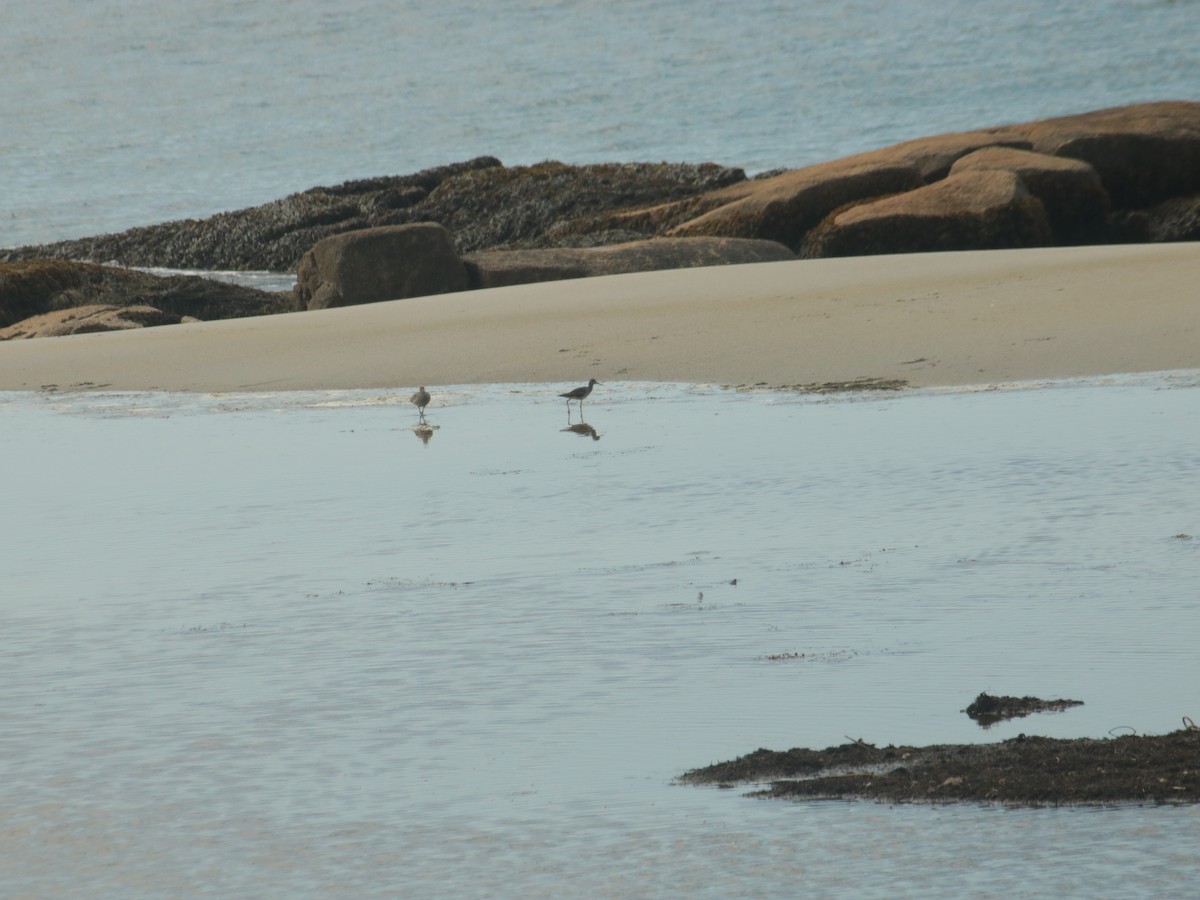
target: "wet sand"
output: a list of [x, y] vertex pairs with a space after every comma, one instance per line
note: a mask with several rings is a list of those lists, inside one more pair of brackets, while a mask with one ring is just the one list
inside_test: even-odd
[[1180, 244], [989, 251], [803, 261], [644, 273], [476, 291], [315, 312], [0, 343], [0, 390], [74, 389], [224, 391], [406, 387], [510, 382], [665, 381], [796, 388], [862, 382], [923, 387], [1200, 368], [1200, 244]]

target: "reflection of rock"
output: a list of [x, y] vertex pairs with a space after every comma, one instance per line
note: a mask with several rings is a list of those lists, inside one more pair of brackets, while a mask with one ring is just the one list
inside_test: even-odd
[[561, 430], [565, 432], [570, 432], [582, 436], [591, 438], [597, 442], [602, 436], [597, 433], [593, 426], [583, 422], [571, 425]]
[[986, 726], [1003, 720], [1030, 715], [1034, 713], [1048, 711], [1060, 711], [1074, 706], [1083, 705], [1083, 701], [1073, 700], [1044, 700], [1030, 696], [1022, 697], [994, 696], [983, 692], [966, 708], [965, 713], [980, 724]]
[[360, 230], [326, 238], [305, 253], [298, 266], [295, 292], [296, 308], [311, 310], [459, 291], [467, 287], [466, 271], [454, 248], [451, 236], [442, 226], [431, 223]]

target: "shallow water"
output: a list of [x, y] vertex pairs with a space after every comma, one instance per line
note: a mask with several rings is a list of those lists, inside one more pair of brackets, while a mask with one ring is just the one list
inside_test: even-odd
[[[1195, 881], [1196, 809], [1020, 810], [772, 803], [671, 783], [683, 771], [764, 747], [997, 740], [1023, 732], [1068, 737], [1173, 730], [1198, 713], [1200, 537], [1200, 372], [972, 390], [817, 397], [678, 385], [604, 384], [584, 406], [592, 434], [573, 432], [553, 388], [537, 385], [437, 389], [423, 437], [405, 391], [192, 396], [175, 394], [0, 394], [0, 463], [10, 475], [0, 537], [5, 559], [0, 667], [0, 887], [6, 895], [560, 896], [755, 895], [943, 896], [1059, 892], [1133, 896], [1178, 893]], [[1084, 699], [1086, 706], [981, 730], [960, 712], [979, 691]]]

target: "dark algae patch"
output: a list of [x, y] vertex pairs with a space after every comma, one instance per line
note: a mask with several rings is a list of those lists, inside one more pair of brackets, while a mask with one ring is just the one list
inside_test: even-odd
[[780, 391], [809, 394], [830, 394], [851, 392], [896, 391], [904, 390], [908, 385], [907, 380], [867, 376], [845, 381], [818, 382], [798, 384], [771, 385], [765, 382], [759, 382], [754, 384], [726, 385], [726, 387], [741, 392], [761, 390]]
[[892, 803], [989, 802], [1025, 806], [1137, 804], [1190, 804], [1200, 802], [1200, 730], [1187, 718], [1184, 729], [1161, 736], [1126, 735], [1103, 739], [1057, 739], [1023, 735], [997, 743], [877, 747], [859, 741], [820, 750], [797, 748], [786, 751], [759, 750], [738, 759], [687, 772], [679, 780], [685, 784], [771, 783], [767, 789], [753, 792], [751, 796], [791, 799], [864, 799]]
[[1022, 697], [996, 696], [983, 692], [964, 710], [968, 716], [984, 727], [1009, 719], [1027, 716], [1037, 712], [1062, 711], [1075, 706], [1082, 706], [1084, 701], [1063, 699], [1045, 700], [1030, 696]]

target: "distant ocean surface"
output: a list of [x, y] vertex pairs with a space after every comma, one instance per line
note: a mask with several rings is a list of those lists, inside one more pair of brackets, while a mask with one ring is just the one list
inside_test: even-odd
[[572, 163], [619, 161], [717, 162], [754, 172], [813, 163], [921, 136], [1152, 100], [1200, 98], [1200, 3], [1189, 0], [983, 3], [961, 0], [716, 3], [675, 0], [525, 0], [484, 4], [462, 0], [269, 4], [219, 0], [200, 4], [178, 0], [47, 0], [30, 5], [3, 0], [0, 51], [0, 248], [79, 237], [254, 205], [317, 185], [414, 171], [487, 153], [513, 166], [552, 158]]

